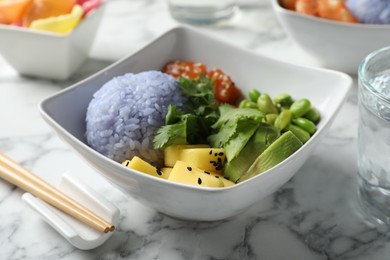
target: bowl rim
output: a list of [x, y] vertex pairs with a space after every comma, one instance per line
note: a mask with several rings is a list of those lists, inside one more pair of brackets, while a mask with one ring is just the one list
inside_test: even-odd
[[276, 11], [280, 13], [283, 13], [288, 15], [297, 17], [306, 20], [333, 26], [339, 26], [347, 28], [352, 28], [358, 30], [370, 29], [385, 30], [389, 30], [390, 28], [390, 24], [377, 24], [355, 23], [350, 23], [341, 21], [337, 21], [309, 15], [302, 14], [292, 10], [290, 10], [281, 6], [280, 1], [281, 0], [271, 0], [273, 6]]
[[40, 35], [45, 37], [62, 38], [68, 38], [82, 27], [84, 23], [84, 21], [92, 16], [96, 16], [97, 12], [101, 12], [105, 8], [107, 0], [101, 0], [101, 4], [86, 15], [77, 26], [67, 33], [63, 34], [47, 31], [34, 29], [13, 25], [0, 24], [0, 32], [1, 30], [8, 31], [12, 31], [16, 32], [25, 33], [33, 35]]
[[[352, 78], [347, 74], [339, 71], [323, 68], [306, 66], [272, 58], [255, 52], [218, 39], [216, 36], [204, 33], [199, 30], [186, 25], [178, 25], [162, 33], [147, 44], [141, 47], [137, 50], [125, 56], [108, 66], [86, 78], [78, 82], [47, 97], [39, 103], [38, 108], [41, 114], [50, 125], [55, 125], [57, 129], [61, 129], [61, 133], [83, 147], [87, 148], [91, 152], [100, 159], [107, 162], [115, 167], [122, 167], [121, 163], [115, 161], [98, 152], [83, 142], [67, 131], [48, 114], [45, 109], [45, 104], [54, 98], [62, 94], [78, 87], [98, 75], [105, 74], [106, 72], [119, 65], [126, 60], [159, 41], [163, 37], [173, 32], [183, 30], [197, 33], [209, 38], [216, 40], [222, 44], [228, 45], [229, 47], [237, 49], [241, 52], [249, 53], [263, 58], [272, 60], [276, 62], [297, 68], [303, 68], [315, 71], [321, 71], [330, 73], [339, 77], [345, 81], [344, 91], [344, 95], [340, 101], [334, 109], [336, 113], [343, 104], [343, 102], [352, 86], [353, 82]], [[254, 179], [265, 178], [269, 178], [276, 169], [280, 168], [294, 160], [299, 152], [307, 148], [311, 149], [316, 143], [320, 136], [324, 134], [323, 130], [329, 125], [334, 118], [334, 113], [331, 117], [327, 117], [321, 126], [306, 143], [286, 159], [264, 172], [244, 181], [228, 187], [211, 187], [197, 186], [175, 182], [149, 175], [139, 171], [125, 167], [126, 170], [148, 179], [148, 178], [157, 182], [161, 182], [186, 189], [195, 190], [201, 190], [205, 192], [225, 192], [226, 190], [239, 189], [243, 186], [245, 186]], [[121, 177], [123, 175], [118, 173]]]

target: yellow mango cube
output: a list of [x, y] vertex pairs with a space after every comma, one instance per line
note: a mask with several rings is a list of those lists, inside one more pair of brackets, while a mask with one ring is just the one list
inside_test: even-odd
[[205, 173], [207, 173], [216, 178], [220, 178], [222, 181], [224, 185], [224, 187], [227, 187], [235, 185], [235, 183], [230, 180], [229, 180], [222, 175], [223, 174], [213, 172], [209, 172], [205, 171]]
[[200, 144], [196, 145], [176, 145], [170, 146], [164, 149], [164, 165], [167, 167], [172, 167], [175, 165], [176, 161], [181, 160], [180, 158], [181, 152], [183, 149], [196, 148], [205, 148], [209, 147], [209, 145], [203, 144]]
[[129, 168], [140, 171], [153, 176], [166, 179], [168, 178], [169, 174], [164, 174], [164, 172], [158, 169], [152, 165], [138, 157], [139, 156], [135, 156], [130, 160], [126, 160], [121, 164]]
[[165, 176], [162, 178], [168, 179], [169, 176], [173, 168], [169, 167], [163, 167], [162, 169], [161, 167], [162, 176]]
[[192, 148], [188, 149], [182, 149], [180, 152], [180, 160], [186, 162], [190, 163], [195, 166], [203, 170], [218, 173], [222, 173], [223, 167], [226, 161], [225, 151], [221, 148]]
[[224, 187], [223, 183], [222, 178], [216, 178], [216, 177], [206, 173], [202, 170], [191, 164], [181, 161], [176, 161], [176, 162], [168, 178], [170, 180], [182, 183], [189, 184], [197, 186], [214, 187]]

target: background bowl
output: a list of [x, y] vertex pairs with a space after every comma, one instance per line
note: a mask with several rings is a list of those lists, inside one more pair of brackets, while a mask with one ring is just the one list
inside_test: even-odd
[[104, 12], [105, 4], [103, 1], [100, 7], [91, 12], [69, 33], [64, 35], [7, 25], [0, 25], [0, 53], [11, 66], [22, 75], [40, 77], [59, 80], [64, 80], [71, 76], [82, 64], [87, 58]]
[[[40, 105], [40, 111], [43, 117], [64, 141], [72, 147], [92, 166], [112, 183], [141, 202], [163, 213], [179, 218], [195, 220], [218, 220], [234, 216], [275, 191], [289, 180], [298, 170], [309, 156], [310, 152], [326, 133], [352, 84], [352, 78], [343, 73], [327, 70], [297, 66], [268, 58], [225, 43], [187, 27], [178, 27], [169, 31], [133, 55], [124, 58], [92, 76], [44, 100]], [[290, 93], [294, 98], [308, 97], [323, 115], [317, 131], [307, 143], [286, 160], [268, 171], [231, 187], [219, 188], [195, 187], [158, 178], [127, 168], [95, 151], [87, 145], [85, 137], [85, 118], [87, 107], [94, 93], [106, 82], [115, 76], [131, 72], [135, 73], [148, 70], [161, 70], [166, 62], [172, 60], [190, 60], [204, 63], [210, 68], [220, 68], [232, 78], [245, 94], [254, 86], [259, 86], [259, 91], [273, 95], [283, 92]]]
[[358, 67], [363, 58], [373, 51], [380, 48], [390, 45], [390, 25], [358, 24], [347, 23], [320, 18], [301, 14], [284, 8], [279, 4], [279, 0], [271, 0], [274, 10], [279, 21], [286, 32], [304, 51], [315, 58], [321, 66], [345, 72], [353, 75], [357, 74]]

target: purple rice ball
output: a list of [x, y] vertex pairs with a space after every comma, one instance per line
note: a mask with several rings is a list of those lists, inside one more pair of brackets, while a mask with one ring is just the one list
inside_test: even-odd
[[94, 94], [92, 99], [89, 104], [86, 115], [86, 137], [88, 145], [100, 153], [120, 163], [135, 156], [138, 156], [143, 159], [156, 166], [160, 166], [162, 162], [162, 151], [153, 149], [153, 140], [156, 130], [161, 126], [165, 124], [165, 118], [169, 104], [172, 104], [182, 108], [185, 100], [179, 89], [177, 80], [170, 75], [157, 71], [147, 71], [136, 74], [130, 73], [115, 77], [106, 83]]
[[390, 24], [390, 0], [346, 0], [346, 6], [351, 12], [361, 23], [370, 24]]

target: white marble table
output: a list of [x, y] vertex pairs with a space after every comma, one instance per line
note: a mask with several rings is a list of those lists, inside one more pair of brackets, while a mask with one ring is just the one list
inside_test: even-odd
[[[170, 218], [142, 205], [131, 198], [125, 196], [100, 177], [65, 144], [55, 134], [40, 116], [37, 106], [42, 99], [72, 84], [101, 69], [125, 55], [132, 53], [177, 24], [170, 18], [164, 0], [111, 0], [108, 4], [104, 19], [91, 52], [91, 59], [68, 81], [60, 82], [34, 78], [20, 77], [0, 56], [0, 150], [56, 186], [63, 171], [74, 170], [83, 171], [82, 177], [99, 192], [103, 194], [121, 210], [121, 219], [116, 233], [102, 246], [89, 251], [77, 250], [47, 224], [21, 200], [22, 191], [0, 179], [0, 259], [207, 259], [390, 259], [390, 233], [369, 225], [359, 213], [355, 205], [356, 144], [357, 128], [357, 106], [356, 83], [336, 119], [327, 137], [317, 146], [309, 160], [299, 171], [294, 178], [275, 193], [242, 214], [229, 220], [211, 223], [186, 222]], [[232, 43], [275, 58], [297, 63], [315, 66], [315, 62], [300, 50], [285, 34], [278, 23], [267, 0], [257, 0], [249, 2], [241, 2], [242, 14], [228, 25], [216, 27], [201, 27], [200, 29], [220, 36]]]

